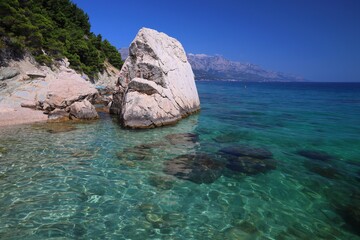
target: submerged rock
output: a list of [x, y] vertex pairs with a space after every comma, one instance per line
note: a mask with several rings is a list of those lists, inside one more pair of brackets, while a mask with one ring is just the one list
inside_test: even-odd
[[152, 157], [153, 153], [152, 150], [152, 146], [148, 145], [144, 145], [142, 144], [134, 147], [131, 147], [125, 148], [121, 151], [117, 153], [117, 155], [118, 159], [123, 160], [148, 160]]
[[249, 175], [254, 175], [256, 174], [268, 172], [268, 171], [276, 169], [276, 161], [273, 159], [266, 159], [260, 158], [262, 159], [251, 157], [246, 156], [243, 156], [239, 157], [228, 157], [228, 162], [226, 165], [227, 168], [233, 171], [243, 173]]
[[219, 152], [227, 161], [226, 168], [234, 172], [237, 172], [249, 175], [253, 175], [270, 171], [276, 169], [276, 161], [272, 158], [272, 154], [269, 150], [262, 148], [257, 148], [244, 145], [235, 145], [233, 146], [227, 147], [220, 150]]
[[199, 184], [204, 183], [208, 184], [213, 182], [217, 180], [221, 176], [224, 165], [221, 163], [212, 159], [209, 155], [201, 153], [196, 154], [187, 154], [179, 156], [173, 159], [166, 162], [165, 164], [164, 173], [175, 176], [180, 179], [188, 180]]
[[336, 209], [337, 213], [341, 216], [346, 223], [345, 227], [349, 229], [351, 231], [360, 236], [360, 194], [358, 193], [354, 193], [356, 194], [352, 194], [350, 200], [348, 204], [337, 204]]
[[220, 152], [225, 154], [232, 155], [238, 157], [250, 157], [260, 159], [272, 158], [272, 154], [269, 150], [262, 148], [256, 148], [244, 145], [235, 145], [233, 146], [227, 147], [220, 150]]
[[4, 154], [8, 152], [7, 148], [3, 147], [0, 146], [0, 155]]
[[305, 168], [311, 172], [315, 173], [323, 177], [330, 179], [337, 179], [341, 175], [338, 170], [334, 167], [330, 165], [326, 165], [314, 164], [310, 162], [305, 162], [307, 163], [304, 163]]
[[117, 90], [114, 94], [110, 112], [115, 114], [119, 114], [124, 126], [132, 128], [148, 128], [161, 126], [171, 124], [176, 122], [182, 118], [200, 109], [200, 103], [194, 79], [194, 75], [183, 48], [181, 44], [175, 39], [151, 29], [142, 28], [137, 35], [131, 44], [129, 51], [129, 56], [125, 62], [120, 73]]
[[238, 142], [238, 141], [243, 139], [247, 139], [251, 138], [251, 134], [247, 132], [231, 132], [233, 133], [228, 133], [215, 136], [213, 139], [215, 142], [220, 143], [233, 143]]
[[174, 145], [178, 145], [180, 144], [182, 145], [190, 143], [196, 143], [198, 140], [198, 136], [197, 134], [189, 133], [180, 133], [178, 134], [170, 134], [165, 136], [165, 137], [170, 143]]
[[48, 116], [48, 122], [62, 122], [70, 120], [70, 114], [66, 111], [62, 109], [55, 109], [55, 110], [49, 113]]
[[316, 160], [324, 162], [328, 162], [335, 159], [336, 158], [332, 156], [327, 153], [322, 151], [312, 150], [300, 150], [296, 153], [302, 156], [312, 160]]
[[50, 133], [61, 133], [73, 131], [77, 129], [74, 125], [66, 124], [55, 123], [51, 123], [47, 125], [46, 126], [46, 131]]
[[163, 176], [153, 175], [149, 177], [149, 181], [150, 185], [151, 185], [159, 189], [164, 190], [168, 190], [172, 188], [174, 184], [174, 179], [172, 179], [172, 177], [167, 176]]

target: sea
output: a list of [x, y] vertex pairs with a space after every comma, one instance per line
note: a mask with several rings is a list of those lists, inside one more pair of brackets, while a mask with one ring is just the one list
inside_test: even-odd
[[45, 123], [0, 127], [0, 239], [219, 239], [224, 240], [247, 239], [327, 239], [360, 239], [360, 83], [258, 83], [207, 81], [197, 81], [197, 86], [201, 103], [201, 111], [171, 126], [146, 130], [122, 129], [116, 117], [100, 112], [100, 120], [87, 122]]

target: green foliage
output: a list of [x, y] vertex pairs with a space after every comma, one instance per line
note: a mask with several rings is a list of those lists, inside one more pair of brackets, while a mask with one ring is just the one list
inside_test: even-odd
[[22, 55], [27, 51], [34, 55], [35, 59], [42, 64], [51, 65], [53, 60], [60, 59], [64, 57], [68, 58], [72, 67], [78, 71], [82, 71], [91, 77], [104, 70], [104, 61], [106, 60], [116, 67], [120, 69], [123, 63], [120, 55], [115, 47], [110, 44], [107, 40], [103, 40], [101, 35], [96, 35], [90, 31], [89, 17], [86, 13], [69, 0], [0, 0], [0, 45], [2, 49], [6, 48], [10, 50], [12, 57], [18, 57]]

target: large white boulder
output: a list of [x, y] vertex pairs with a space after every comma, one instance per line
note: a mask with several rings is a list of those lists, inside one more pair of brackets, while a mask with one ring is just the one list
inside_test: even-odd
[[113, 102], [111, 108], [112, 113], [119, 114], [124, 126], [132, 128], [149, 128], [172, 124], [194, 112], [200, 110], [200, 103], [195, 83], [193, 71], [187, 59], [186, 54], [180, 42], [173, 38], [167, 35], [148, 28], [142, 28], [133, 41], [129, 49], [129, 56], [126, 60], [122, 68], [118, 82], [118, 87], [113, 97]]

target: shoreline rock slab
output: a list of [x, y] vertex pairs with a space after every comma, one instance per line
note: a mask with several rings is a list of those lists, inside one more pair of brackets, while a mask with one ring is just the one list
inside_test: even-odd
[[179, 41], [164, 34], [148, 28], [142, 28], [138, 33], [131, 45], [129, 50], [130, 54], [123, 66], [113, 98], [110, 112], [119, 115], [122, 122], [125, 127], [134, 128], [150, 128], [162, 126], [175, 123], [190, 114], [196, 112], [200, 109], [200, 103], [194, 79], [194, 75], [183, 48]]

